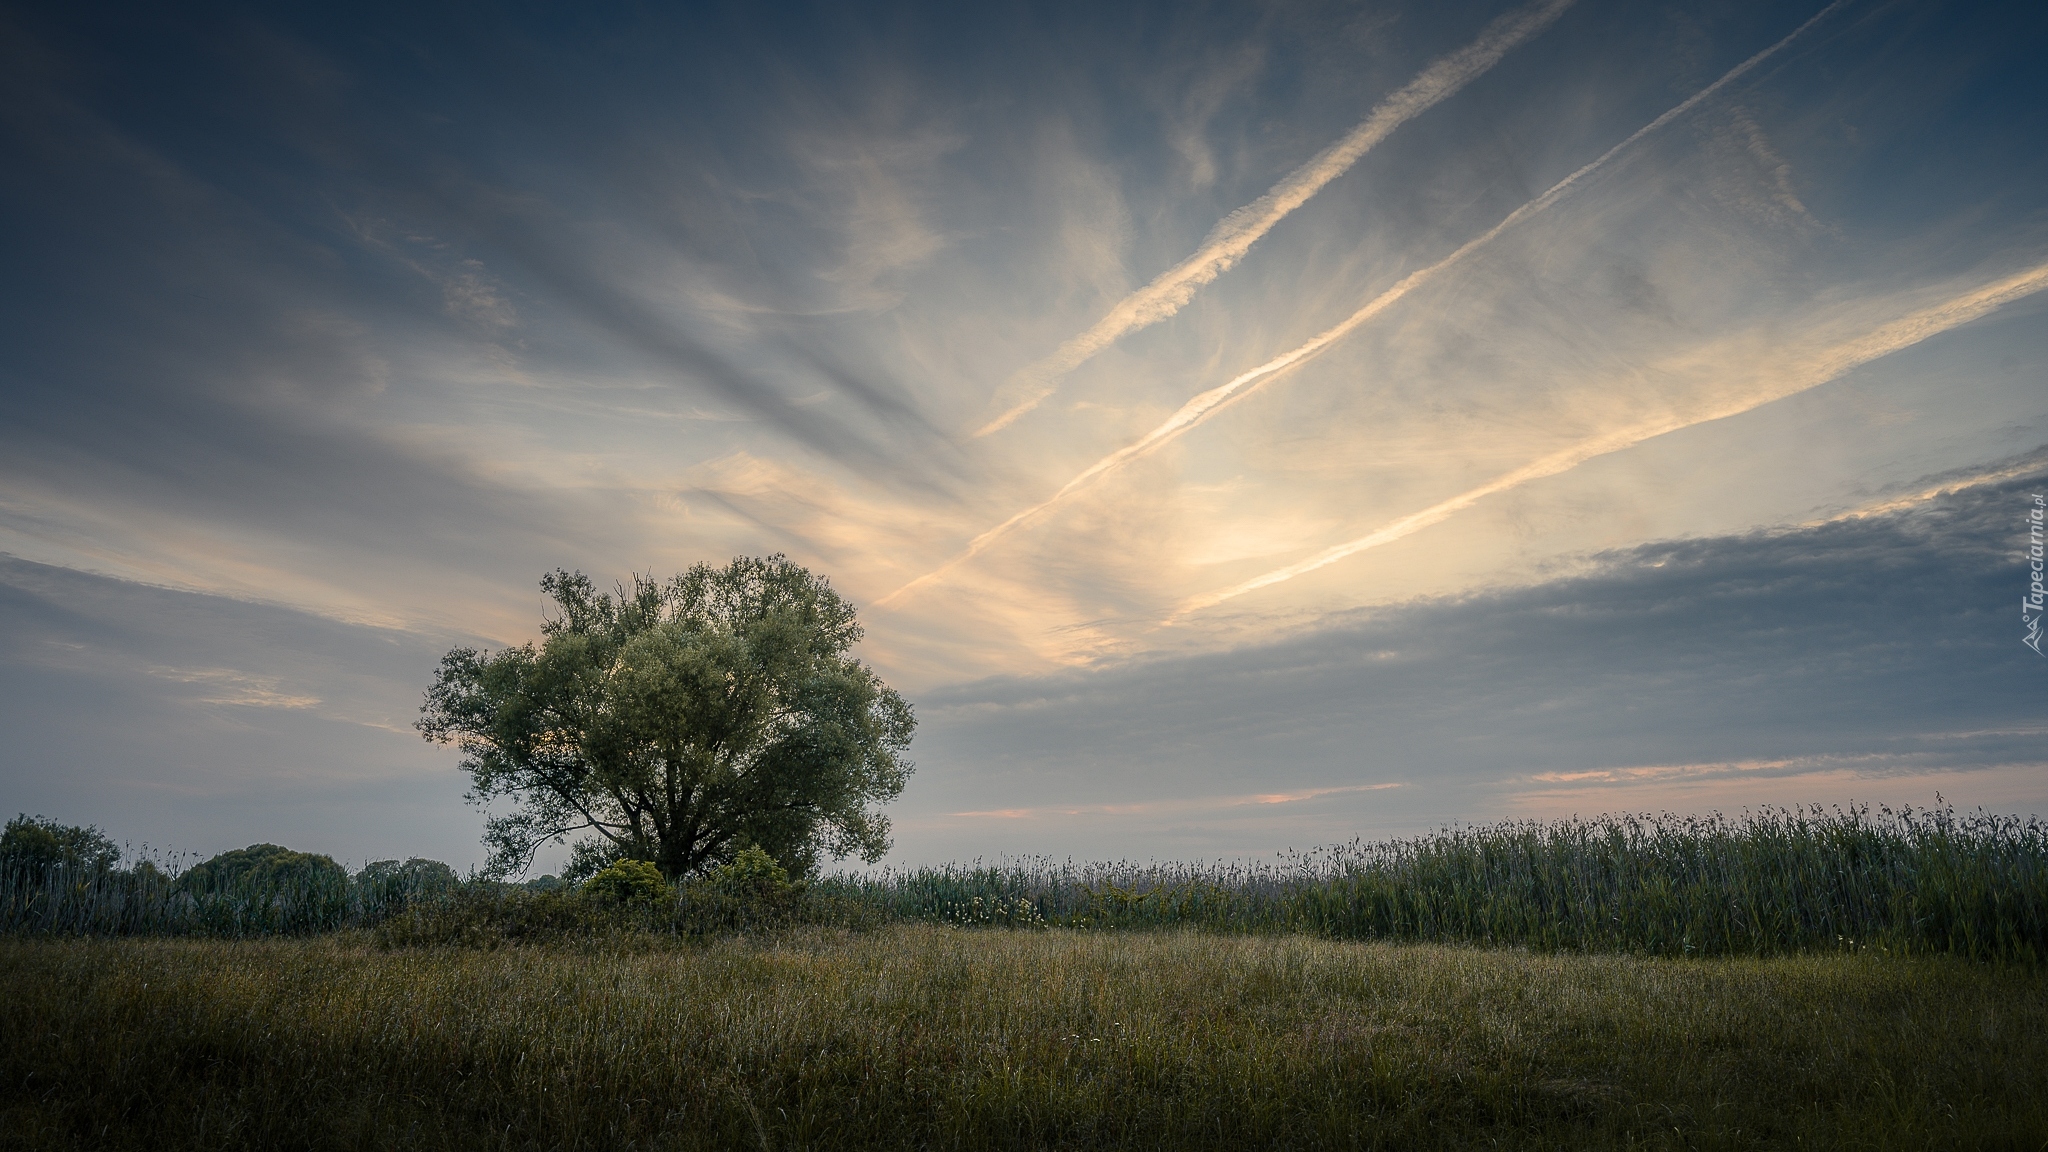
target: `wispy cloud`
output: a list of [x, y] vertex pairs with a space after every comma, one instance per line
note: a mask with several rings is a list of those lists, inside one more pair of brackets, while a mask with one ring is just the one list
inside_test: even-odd
[[1674, 106], [1444, 258], [1414, 272], [1372, 299], [1344, 320], [1305, 343], [1196, 396], [1144, 437], [1096, 461], [1042, 502], [1025, 509], [973, 538], [957, 556], [876, 601], [879, 606], [889, 606], [910, 592], [936, 581], [1019, 527], [1041, 517], [1119, 469], [1160, 449], [1284, 372], [1311, 360], [1417, 289], [1458, 264], [1517, 225], [1557, 204], [1585, 179], [1633, 145], [1688, 112], [1776, 54], [1849, 0], [1836, 0], [1779, 41], [1747, 59], [1708, 86]]
[[1058, 380], [1130, 332], [1170, 318], [1202, 288], [1233, 266], [1259, 239], [1406, 122], [1439, 103], [1494, 66], [1506, 53], [1549, 27], [1575, 0], [1537, 0], [1494, 20], [1472, 44], [1439, 59], [1381, 103], [1351, 131], [1287, 175], [1262, 197], [1231, 212], [1211, 230], [1193, 254], [1122, 300], [1087, 330], [1063, 343], [1052, 355], [1020, 371], [1017, 379], [1027, 394], [973, 434], [978, 438], [1000, 431], [1057, 391]]
[[1736, 761], [1642, 766], [1537, 774], [1505, 784], [1503, 791], [1519, 814], [1534, 818], [1605, 811], [1701, 811], [1768, 805], [1795, 806], [1814, 803], [1818, 795], [1833, 795], [1848, 803], [1925, 805], [1939, 802], [1944, 789], [1951, 799], [1962, 796], [1966, 807], [2023, 808], [2037, 792], [2039, 780], [2048, 763], [2036, 758], [1958, 762], [1935, 752], [1864, 752]]
[[189, 668], [156, 666], [146, 669], [149, 675], [193, 686], [208, 694], [192, 698], [194, 703], [265, 708], [306, 709], [322, 704], [320, 697], [284, 691], [277, 677], [253, 675], [232, 669], [216, 668]]
[[[1560, 786], [1622, 786], [1679, 780], [1725, 779], [1749, 776], [1797, 776], [1820, 772], [1847, 771], [1870, 776], [1896, 775], [1954, 768], [1952, 754], [1941, 746], [1945, 740], [1973, 740], [1983, 737], [2039, 738], [2048, 735], [2048, 729], [2033, 728], [1991, 732], [1917, 734], [1911, 742], [1919, 746], [1907, 751], [1883, 750], [1687, 763], [1634, 765], [1537, 772], [1510, 783]], [[2043, 767], [2041, 760], [2012, 763], [1972, 764], [1972, 768]]]
[[1720, 398], [1694, 411], [1674, 414], [1612, 430], [1553, 453], [1355, 539], [1329, 547], [1312, 556], [1229, 587], [1189, 599], [1179, 607], [1170, 620], [1294, 578], [1365, 551], [1388, 544], [1443, 521], [1486, 498], [1537, 479], [1557, 475], [1587, 461], [1690, 426], [1733, 416], [1834, 380], [1850, 370], [1987, 315], [2003, 305], [2048, 288], [2048, 262], [1979, 287], [1885, 325], [1857, 339], [1840, 343], [1781, 368], [1731, 398]]
[[948, 812], [949, 817], [1013, 820], [1024, 820], [1087, 815], [1133, 815], [1182, 811], [1209, 811], [1302, 803], [1337, 796], [1397, 789], [1406, 786], [1402, 781], [1367, 784], [1303, 788], [1290, 791], [1201, 797], [1184, 797], [1116, 803], [1055, 807], [1025, 807]]

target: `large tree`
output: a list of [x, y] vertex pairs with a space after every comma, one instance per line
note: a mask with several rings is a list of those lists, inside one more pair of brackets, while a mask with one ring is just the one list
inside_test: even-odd
[[543, 641], [490, 653], [459, 647], [444, 658], [417, 725], [428, 739], [459, 745], [476, 804], [511, 798], [515, 807], [486, 820], [493, 870], [521, 872], [541, 845], [563, 838], [577, 842], [583, 859], [631, 858], [651, 861], [672, 879], [719, 864], [747, 845], [759, 846], [796, 872], [810, 871], [822, 854], [876, 860], [889, 848], [888, 821], [873, 807], [898, 796], [912, 767], [905, 757], [915, 725], [910, 706], [848, 651], [862, 636], [854, 611], [824, 580], [780, 556], [738, 559], [721, 570], [702, 563], [665, 583], [639, 577], [613, 594], [598, 593], [586, 575], [557, 570], [540, 582], [556, 609], [542, 625]]

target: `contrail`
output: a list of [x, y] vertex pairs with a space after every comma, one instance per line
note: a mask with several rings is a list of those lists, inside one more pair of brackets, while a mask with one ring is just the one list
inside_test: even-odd
[[1107, 474], [1162, 447], [1285, 370], [1305, 362], [1517, 224], [1553, 206], [1585, 178], [1628, 147], [1687, 112], [1775, 54], [1849, 0], [1836, 0], [1778, 42], [1741, 63], [1710, 85], [1641, 128], [1440, 261], [1408, 275], [1341, 322], [1306, 343], [1189, 400], [1176, 413], [1139, 440], [1095, 462], [1044, 501], [1022, 511], [972, 539], [962, 552], [932, 571], [917, 578], [876, 601], [877, 606], [887, 606], [904, 595], [939, 578], [975, 556], [1015, 528], [1050, 511]]
[[1444, 520], [1487, 497], [1537, 479], [1559, 474], [1595, 457], [1618, 451], [1676, 430], [1737, 415], [1782, 398], [1822, 385], [1861, 365], [1903, 349], [1981, 317], [2010, 302], [2048, 288], [2048, 264], [2041, 264], [1883, 326], [1861, 338], [1827, 349], [1770, 386], [1692, 415], [1675, 415], [1602, 434], [1542, 458], [1477, 487], [1391, 523], [1363, 537], [1330, 547], [1308, 558], [1225, 589], [1186, 600], [1168, 619], [1169, 623], [1232, 598], [1297, 577], [1372, 548], [1392, 542]]
[[1403, 123], [1449, 97], [1490, 68], [1508, 52], [1551, 25], [1575, 0], [1539, 0], [1493, 20], [1473, 43], [1432, 63], [1408, 84], [1381, 102], [1354, 129], [1288, 174], [1262, 197], [1231, 212], [1211, 230], [1193, 254], [1120, 302], [1087, 330], [1064, 343], [1050, 356], [1018, 373], [1023, 379], [1037, 383], [1038, 390], [972, 434], [978, 438], [1000, 430], [1053, 394], [1059, 379], [1127, 333], [1171, 317], [1202, 287], [1230, 268], [1271, 228], [1345, 171]]

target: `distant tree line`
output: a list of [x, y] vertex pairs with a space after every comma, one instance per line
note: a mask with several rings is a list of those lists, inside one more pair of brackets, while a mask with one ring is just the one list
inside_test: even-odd
[[[40, 815], [17, 814], [0, 832], [0, 874], [41, 878], [59, 870], [74, 879], [121, 873], [157, 878], [186, 892], [256, 895], [315, 890], [351, 885], [389, 898], [403, 892], [409, 897], [446, 894], [463, 882], [463, 877], [446, 862], [420, 857], [371, 861], [353, 875], [329, 855], [296, 851], [277, 844], [260, 843], [220, 853], [181, 870], [167, 871], [150, 859], [138, 859], [128, 870], [120, 867], [124, 851], [98, 827], [66, 825]], [[586, 852], [571, 860], [560, 876], [549, 874], [512, 885], [537, 892], [584, 885], [619, 860]]]
[[77, 879], [122, 871], [158, 877], [184, 891], [211, 893], [271, 893], [322, 889], [351, 884], [392, 892], [437, 893], [452, 889], [462, 878], [445, 862], [422, 858], [371, 861], [353, 876], [331, 856], [295, 851], [276, 844], [262, 843], [223, 852], [177, 872], [166, 872], [154, 860], [140, 859], [130, 869], [120, 869], [123, 850], [97, 827], [65, 825], [42, 816], [17, 815], [0, 830], [0, 870], [16, 876], [43, 876], [59, 870]]

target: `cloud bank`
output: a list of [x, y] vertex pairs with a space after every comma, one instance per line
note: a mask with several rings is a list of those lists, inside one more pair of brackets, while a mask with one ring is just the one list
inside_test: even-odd
[[1206, 846], [1254, 854], [1281, 846], [1415, 831], [1456, 820], [1661, 809], [1696, 810], [1823, 800], [1931, 804], [1936, 789], [1955, 802], [2037, 812], [2048, 799], [2048, 725], [2038, 717], [2048, 666], [2023, 646], [2015, 598], [2025, 583], [2025, 516], [2033, 492], [2048, 488], [2048, 449], [1993, 468], [1993, 478], [1950, 478], [1892, 507], [1795, 529], [1648, 544], [1595, 557], [1586, 573], [1513, 590], [1390, 607], [1267, 645], [1046, 677], [993, 679], [928, 698], [919, 795], [901, 825], [927, 839], [929, 855], [1077, 850], [1115, 829], [1122, 852], [1170, 857]]

